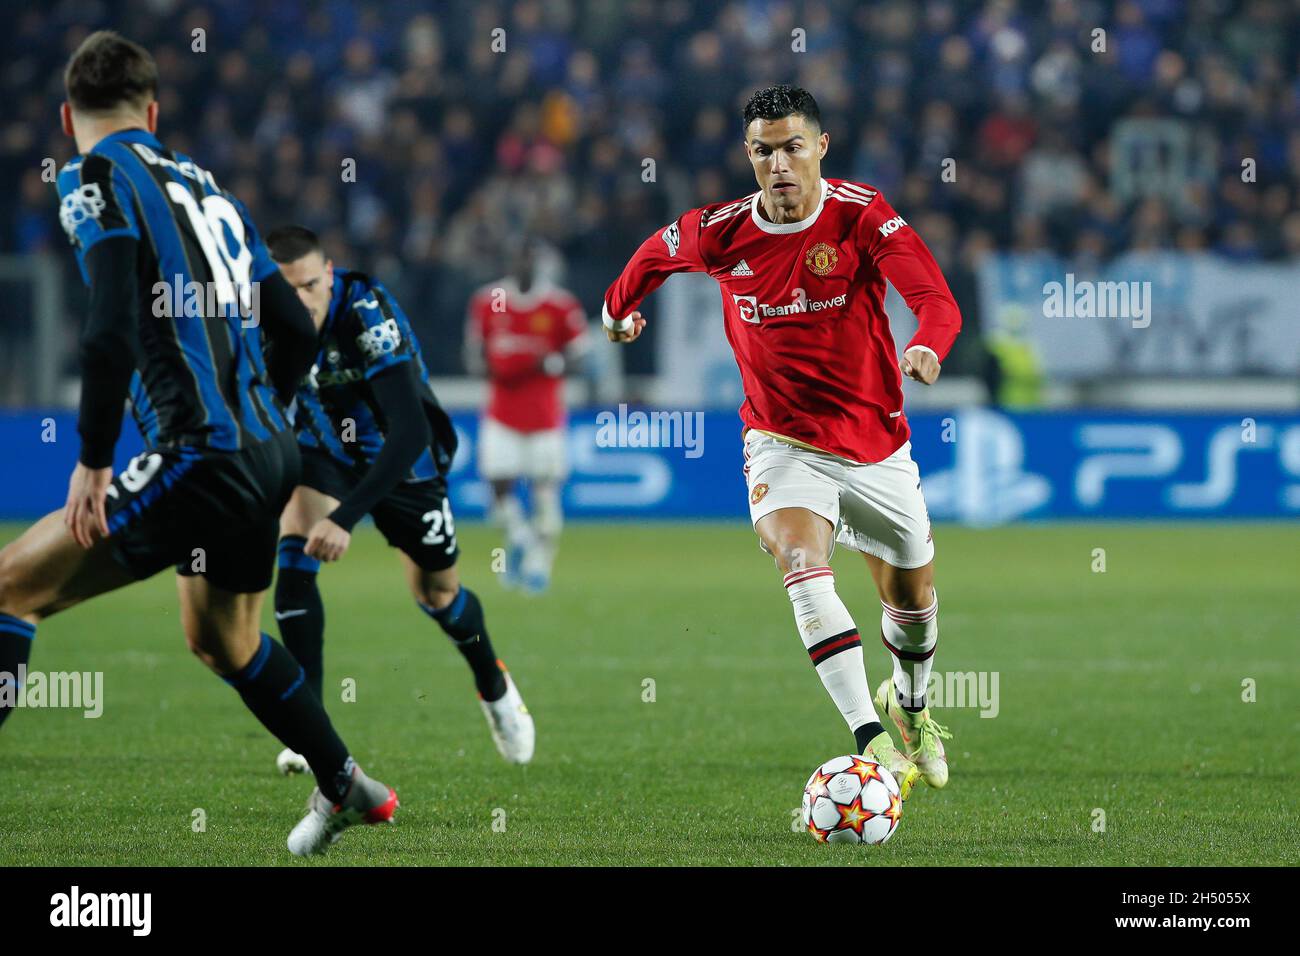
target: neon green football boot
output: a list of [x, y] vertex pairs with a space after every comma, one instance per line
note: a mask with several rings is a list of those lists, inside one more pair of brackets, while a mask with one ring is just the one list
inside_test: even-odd
[[873, 738], [868, 745], [867, 752], [862, 756], [869, 756], [892, 773], [898, 783], [900, 799], [906, 800], [921, 772], [914, 762], [895, 746], [889, 734], [886, 730]]
[[944, 727], [931, 719], [928, 707], [916, 713], [910, 713], [899, 705], [893, 691], [892, 678], [886, 678], [875, 695], [875, 704], [879, 711], [887, 714], [899, 729], [907, 756], [914, 762], [921, 776], [930, 787], [937, 789], [943, 788], [948, 780], [948, 769], [943, 740], [952, 738], [952, 734]]

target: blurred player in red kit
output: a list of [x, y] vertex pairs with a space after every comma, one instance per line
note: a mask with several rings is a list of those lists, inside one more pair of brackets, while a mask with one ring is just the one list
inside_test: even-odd
[[[564, 379], [588, 345], [585, 316], [578, 299], [548, 279], [547, 248], [535, 237], [525, 237], [507, 253], [508, 275], [479, 289], [470, 301], [466, 338], [467, 365], [471, 371], [486, 372], [491, 390], [479, 434], [479, 471], [492, 488], [492, 517], [505, 531], [508, 554], [503, 582], [539, 594], [547, 589], [563, 522], [561, 488], [567, 473], [567, 427], [563, 393]], [[530, 507], [527, 514], [517, 491], [522, 480], [527, 482]]]
[[[830, 146], [815, 99], [804, 90], [783, 86], [757, 91], [744, 108], [745, 149], [760, 189], [742, 199], [691, 210], [646, 240], [605, 295], [603, 320], [611, 342], [633, 342], [645, 327], [638, 304], [674, 272], [708, 272], [721, 286], [725, 328], [742, 376], [745, 469], [753, 527], [782, 572], [801, 638], [825, 687], [855, 735], [856, 753], [871, 755], [894, 773], [906, 798], [918, 776], [937, 789], [947, 783], [948, 771], [942, 740], [951, 735], [930, 717], [925, 695], [938, 636], [932, 537], [902, 406], [902, 374], [931, 385], [961, 326], [960, 313], [937, 264], [917, 234], [872, 186], [821, 177], [821, 162]], [[882, 603], [881, 636], [893, 659], [893, 673], [871, 698], [858, 628], [837, 593], [829, 559], [835, 542], [863, 553]], [[884, 307], [888, 279], [918, 318], [919, 328], [898, 359]], [[905, 747], [900, 751], [882, 726], [878, 709], [898, 726]]]

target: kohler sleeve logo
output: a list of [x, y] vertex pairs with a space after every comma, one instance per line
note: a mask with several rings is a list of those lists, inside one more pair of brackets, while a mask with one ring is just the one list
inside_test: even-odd
[[901, 216], [896, 216], [878, 227], [880, 234], [884, 237], [890, 236], [900, 228], [908, 224]]

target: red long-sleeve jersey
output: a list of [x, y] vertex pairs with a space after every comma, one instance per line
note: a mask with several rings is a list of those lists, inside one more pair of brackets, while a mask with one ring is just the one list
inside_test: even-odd
[[473, 348], [483, 348], [491, 391], [485, 414], [513, 429], [526, 432], [559, 428], [564, 424], [563, 377], [546, 373], [541, 362], [548, 353], [562, 352], [586, 333], [586, 321], [580, 302], [566, 290], [553, 286], [541, 286], [522, 293], [513, 279], [503, 279], [481, 288], [470, 298], [466, 336]]
[[918, 318], [919, 330], [906, 346], [929, 348], [942, 363], [960, 330], [960, 313], [938, 266], [918, 235], [873, 187], [835, 179], [822, 181], [822, 198], [815, 212], [804, 221], [777, 225], [760, 216], [760, 193], [689, 211], [645, 241], [604, 296], [606, 316], [620, 320], [635, 311], [641, 300], [675, 272], [707, 271], [721, 286], [725, 331], [739, 366], [745, 398], [739, 412], [746, 426], [773, 433], [856, 462], [878, 462], [888, 457], [908, 440], [909, 430], [902, 408], [901, 372], [884, 305], [888, 279]]

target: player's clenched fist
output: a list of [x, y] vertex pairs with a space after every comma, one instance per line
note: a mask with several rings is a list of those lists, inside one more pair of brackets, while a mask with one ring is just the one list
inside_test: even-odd
[[350, 544], [350, 533], [327, 517], [317, 522], [312, 528], [304, 549], [304, 553], [321, 561], [328, 562], [336, 561], [343, 556]]
[[[619, 343], [629, 343], [639, 337], [647, 322], [639, 311], [634, 311], [621, 322], [615, 322], [613, 328], [606, 322], [606, 331], [609, 341]], [[630, 321], [631, 325], [624, 329], [620, 330], [620, 325]]]
[[940, 372], [940, 362], [931, 350], [915, 347], [906, 351], [901, 361], [900, 366], [904, 375], [928, 385], [933, 383], [938, 377]]

